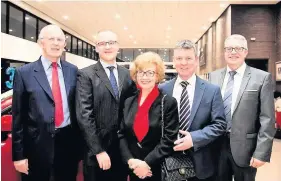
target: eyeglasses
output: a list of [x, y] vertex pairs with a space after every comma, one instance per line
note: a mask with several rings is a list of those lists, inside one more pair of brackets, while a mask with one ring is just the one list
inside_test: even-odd
[[246, 48], [242, 47], [225, 47], [224, 50], [225, 48], [225, 52], [230, 53], [234, 50], [236, 51], [234, 52], [241, 52]]
[[143, 77], [145, 75], [148, 77], [152, 77], [156, 74], [155, 73], [154, 71], [144, 71], [146, 72], [142, 71], [137, 71], [137, 76], [139, 77]]
[[115, 41], [108, 41], [106, 42], [98, 42], [97, 45], [101, 47], [103, 47], [108, 46], [106, 45], [113, 46], [115, 45], [119, 42]]

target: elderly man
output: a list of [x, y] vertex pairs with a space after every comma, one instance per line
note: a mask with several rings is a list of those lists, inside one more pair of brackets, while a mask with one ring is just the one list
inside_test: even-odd
[[22, 173], [22, 180], [27, 181], [49, 181], [52, 174], [56, 181], [75, 181], [76, 177], [78, 162], [77, 132], [76, 125], [76, 117], [74, 108], [77, 67], [65, 61], [60, 59], [65, 46], [65, 36], [62, 30], [56, 25], [48, 25], [41, 30], [38, 41], [42, 51], [42, 56], [36, 61], [23, 66], [16, 70], [14, 79], [12, 113], [13, 114], [12, 143], [12, 149], [13, 159], [16, 170]]
[[257, 168], [270, 161], [273, 139], [275, 132], [274, 124], [275, 122], [273, 90], [271, 74], [245, 65], [245, 59], [248, 53], [247, 40], [241, 35], [234, 34], [227, 38], [224, 45], [224, 54], [227, 67], [211, 73], [210, 78], [211, 83], [218, 84], [221, 88], [221, 93], [223, 97], [224, 107], [227, 123], [227, 129], [225, 134], [222, 138], [217, 181], [232, 181], [233, 174], [235, 181], [254, 181], [256, 176]]

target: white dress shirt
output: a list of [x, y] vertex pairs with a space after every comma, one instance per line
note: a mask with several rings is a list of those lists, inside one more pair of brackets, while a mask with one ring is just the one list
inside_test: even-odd
[[[189, 84], [187, 85], [187, 89], [189, 100], [190, 106], [190, 110], [192, 110], [192, 108], [194, 96], [196, 81], [196, 77], [194, 73], [188, 80], [186, 80]], [[173, 91], [173, 97], [177, 100], [178, 106], [178, 112], [180, 109], [180, 102], [181, 96], [183, 89], [180, 83], [183, 81], [185, 81], [180, 78], [180, 76], [178, 76], [175, 82], [174, 88]]]
[[118, 87], [119, 85], [119, 83], [118, 74], [116, 61], [114, 64], [109, 64], [104, 61], [100, 59], [100, 62], [104, 69], [110, 81], [110, 70], [106, 67], [114, 66], [115, 68], [113, 69], [113, 73], [116, 79], [117, 83]]
[[[246, 68], [246, 64], [244, 63], [235, 71], [237, 72], [234, 76], [234, 81], [232, 95], [231, 112], [231, 116], [233, 113], [234, 108], [237, 98], [240, 88], [244, 74]], [[227, 70], [225, 75], [223, 85], [221, 91], [222, 97], [224, 97], [224, 95], [228, 80], [230, 76], [229, 72], [232, 70], [227, 66]]]

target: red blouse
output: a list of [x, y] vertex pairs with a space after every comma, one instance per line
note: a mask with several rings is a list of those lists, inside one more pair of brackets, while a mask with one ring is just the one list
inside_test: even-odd
[[142, 96], [142, 92], [141, 90], [138, 99], [138, 110], [136, 114], [133, 126], [134, 131], [137, 138], [139, 142], [141, 142], [148, 132], [149, 128], [149, 110], [152, 104], [158, 96], [159, 94], [158, 86], [156, 84], [155, 86], [151, 92], [149, 94], [144, 101], [142, 105], [140, 105], [140, 101]]

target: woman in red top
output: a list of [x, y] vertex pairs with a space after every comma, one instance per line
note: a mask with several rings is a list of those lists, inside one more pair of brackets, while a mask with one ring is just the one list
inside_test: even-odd
[[151, 181], [161, 181], [161, 170], [160, 165], [163, 158], [173, 153], [174, 142], [177, 138], [179, 124], [178, 117], [177, 100], [167, 95], [164, 99], [163, 109], [164, 115], [164, 125], [163, 138], [162, 135], [162, 125], [161, 102], [164, 95], [159, 90], [157, 84], [162, 81], [165, 75], [165, 67], [162, 60], [158, 54], [152, 52], [148, 52], [138, 56], [132, 64], [130, 71], [132, 79], [136, 82], [139, 89], [138, 95], [126, 99], [123, 114], [123, 119], [119, 133], [121, 153], [124, 161], [128, 164], [131, 170], [130, 175], [130, 181], [142, 180]]

